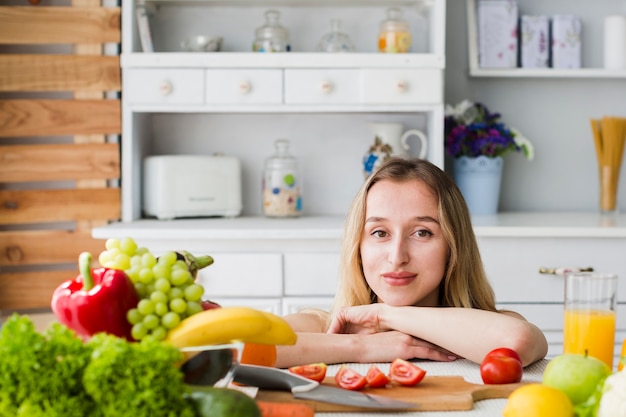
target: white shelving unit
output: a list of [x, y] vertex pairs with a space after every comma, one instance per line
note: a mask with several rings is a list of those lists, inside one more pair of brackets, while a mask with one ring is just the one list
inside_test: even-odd
[[[584, 78], [613, 79], [626, 78], [626, 69], [622, 70], [610, 70], [598, 67], [592, 68], [588, 67], [584, 67], [577, 69], [570, 69], [548, 68], [542, 69], [520, 68], [503, 69], [481, 68], [479, 65], [478, 52], [477, 7], [477, 0], [466, 0], [466, 7], [468, 34], [468, 48], [469, 68], [470, 76], [476, 77], [527, 78]], [[523, 12], [524, 0], [520, 0], [519, 5]], [[602, 45], [597, 45], [597, 48], [602, 48]], [[582, 47], [589, 47], [587, 44]], [[567, 13], [566, 9], [563, 13]]]
[[[216, 115], [251, 115], [313, 117], [318, 114], [342, 114], [360, 124], [366, 119], [423, 120], [419, 127], [429, 137], [427, 158], [442, 168], [444, 161], [443, 138], [443, 73], [445, 66], [445, 0], [346, 0], [334, 1], [288, 0], [202, 1], [146, 0], [155, 53], [142, 53], [133, 1], [123, 2], [123, 32], [121, 62], [123, 74], [122, 203], [122, 220], [126, 223], [142, 220], [141, 186], [141, 168], [144, 157], [161, 152], [184, 152], [154, 131], [155, 120], [167, 118], [169, 123], [178, 121], [173, 115], [186, 116], [181, 129], [190, 130]], [[404, 54], [382, 54], [377, 52], [376, 38], [380, 21], [385, 18], [386, 9], [393, 6], [402, 8], [411, 27], [414, 44], [412, 52]], [[281, 21], [290, 31], [292, 38], [292, 53], [255, 53], [250, 50], [254, 29], [263, 24], [263, 12], [269, 8], [276, 8], [282, 15]], [[345, 27], [350, 30], [357, 49], [355, 53], [333, 54], [315, 52], [316, 40], [329, 30], [329, 19], [340, 16]], [[207, 34], [207, 30], [224, 37], [224, 50], [213, 53], [188, 53], [179, 50], [179, 41], [190, 34]], [[244, 215], [259, 215], [254, 195], [245, 195], [259, 192], [250, 179], [250, 184], [244, 184]], [[308, 215], [321, 216], [337, 214], [337, 207], [325, 211], [319, 206]], [[256, 155], [269, 154], [271, 148], [258, 148]], [[356, 178], [346, 188], [356, 189], [360, 178]], [[252, 139], [238, 148], [258, 146]], [[358, 153], [365, 152], [368, 141], [365, 137]], [[198, 146], [190, 152], [199, 153], [206, 152]], [[350, 201], [344, 196], [344, 213]], [[248, 169], [259, 172], [256, 165], [250, 164]], [[218, 133], [227, 137], [230, 132], [223, 130]], [[355, 148], [345, 142], [339, 146]], [[313, 182], [311, 173], [303, 172]], [[250, 135], [254, 134], [255, 128], [250, 126]], [[316, 184], [309, 188], [315, 193]]]

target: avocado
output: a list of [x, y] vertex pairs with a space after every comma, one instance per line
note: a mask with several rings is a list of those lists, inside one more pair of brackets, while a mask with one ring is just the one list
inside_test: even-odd
[[254, 399], [242, 392], [231, 388], [221, 388], [193, 386], [188, 397], [195, 409], [198, 417], [261, 417], [261, 412]]

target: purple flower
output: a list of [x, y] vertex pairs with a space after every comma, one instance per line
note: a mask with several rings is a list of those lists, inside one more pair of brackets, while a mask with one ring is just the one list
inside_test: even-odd
[[491, 113], [486, 106], [480, 103], [472, 103], [465, 100], [455, 108], [448, 107], [446, 111], [445, 124], [445, 148], [448, 155], [455, 157], [465, 156], [474, 157], [482, 155], [493, 157], [502, 156], [510, 152], [523, 152], [522, 147], [517, 144], [515, 140], [516, 135], [499, 120], [501, 116], [499, 113]]

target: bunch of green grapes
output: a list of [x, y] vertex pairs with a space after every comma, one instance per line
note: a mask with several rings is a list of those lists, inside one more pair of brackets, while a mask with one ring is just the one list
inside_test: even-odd
[[176, 252], [167, 252], [157, 258], [147, 248], [139, 247], [132, 238], [115, 239], [111, 238], [106, 241], [106, 250], [100, 253], [99, 261], [102, 266], [124, 271], [132, 281], [140, 298], [137, 307], [128, 311], [127, 318], [132, 325], [131, 336], [138, 341], [148, 337], [162, 340], [166, 338], [168, 330], [175, 328], [184, 318], [202, 311], [201, 301], [204, 291], [203, 287], [197, 284], [185, 261], [179, 259]]

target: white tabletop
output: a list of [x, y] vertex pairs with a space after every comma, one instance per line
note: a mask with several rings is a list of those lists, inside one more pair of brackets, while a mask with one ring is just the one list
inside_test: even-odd
[[[344, 413], [334, 412], [315, 413], [316, 417], [344, 417], [351, 416], [372, 417], [395, 416], [409, 417], [413, 416], [418, 417], [501, 417], [503, 409], [506, 403], [507, 399], [492, 399], [479, 401], [474, 405], [474, 409], [466, 411], [435, 411], [401, 412]], [[427, 376], [463, 376], [467, 382], [482, 384], [480, 374], [479, 365], [467, 360], [457, 360], [452, 362], [417, 361], [418, 366], [427, 371]], [[522, 382], [541, 382], [543, 371], [548, 362], [547, 360], [542, 360], [525, 368]], [[355, 364], [348, 364], [353, 369], [364, 375], [371, 364]], [[339, 365], [329, 365], [326, 375], [333, 376], [337, 372]], [[377, 363], [376, 365], [386, 374], [389, 369], [389, 363]]]

